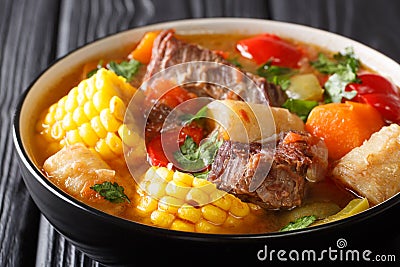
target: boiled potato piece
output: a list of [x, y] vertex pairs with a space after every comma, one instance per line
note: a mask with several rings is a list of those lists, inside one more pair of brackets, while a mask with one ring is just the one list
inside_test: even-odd
[[318, 101], [322, 100], [324, 91], [321, 86], [317, 77], [313, 74], [310, 73], [306, 74], [301, 74], [295, 75], [290, 78], [290, 86], [287, 88], [286, 93], [290, 98], [304, 100], [311, 100]]
[[242, 101], [228, 100], [215, 100], [208, 105], [207, 117], [215, 122], [226, 137], [226, 139], [241, 142], [254, 142], [271, 136], [276, 133], [287, 130], [304, 130], [304, 123], [297, 115], [290, 113], [287, 109], [281, 108], [271, 107], [264, 104], [247, 103]]
[[332, 173], [335, 180], [343, 184], [356, 192], [360, 195], [368, 198], [369, 202], [375, 205], [380, 203], [400, 192], [400, 126], [397, 124], [393, 124], [386, 126], [379, 131], [375, 133], [359, 147], [355, 148], [339, 160], [334, 168]]

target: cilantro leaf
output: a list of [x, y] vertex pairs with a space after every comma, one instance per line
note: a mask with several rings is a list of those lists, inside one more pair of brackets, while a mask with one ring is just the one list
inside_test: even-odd
[[352, 82], [357, 82], [357, 75], [353, 71], [349, 65], [346, 65], [346, 68], [330, 76], [324, 86], [327, 91], [328, 95], [330, 96], [330, 100], [335, 103], [341, 102], [342, 98], [352, 99], [357, 95], [357, 91], [353, 90], [348, 92], [345, 89], [347, 85]]
[[341, 102], [342, 98], [351, 99], [356, 96], [357, 92], [353, 90], [349, 92], [345, 91], [347, 84], [354, 82], [359, 82], [357, 76], [357, 72], [361, 65], [359, 60], [355, 57], [353, 49], [351, 47], [347, 47], [343, 52], [336, 53], [333, 57], [333, 59], [329, 59], [326, 55], [320, 53], [316, 61], [311, 62], [311, 65], [321, 73], [332, 75], [328, 79], [324, 86], [326, 90], [327, 97], [325, 102]]
[[317, 60], [310, 62], [313, 67], [320, 72], [326, 74], [332, 74], [343, 71], [348, 66], [356, 73], [360, 66], [360, 61], [356, 58], [353, 50], [351, 47], [347, 47], [343, 52], [340, 52], [333, 55], [333, 59], [329, 59], [325, 54], [319, 53]]
[[240, 62], [239, 63], [238, 57], [232, 57], [234, 58], [229, 58], [226, 60], [235, 66], [239, 68], [242, 68], [243, 67]]
[[121, 203], [125, 201], [130, 202], [129, 198], [124, 194], [124, 189], [121, 185], [120, 187], [116, 182], [112, 183], [108, 181], [106, 181], [100, 184], [96, 184], [94, 185], [89, 188], [97, 192], [103, 197], [107, 200], [113, 203]]
[[267, 79], [267, 81], [275, 84], [281, 86], [282, 89], [285, 90], [290, 86], [290, 77], [297, 73], [298, 72], [290, 68], [271, 65], [271, 61], [269, 61], [257, 69], [257, 74]]
[[205, 118], [207, 114], [208, 109], [207, 105], [203, 107], [202, 107], [197, 113], [193, 115], [194, 114], [185, 114], [180, 117], [181, 120], [183, 125], [187, 125], [191, 123], [196, 120], [203, 118]]
[[291, 222], [279, 230], [280, 232], [301, 229], [305, 228], [312, 224], [317, 218], [316, 216], [312, 215], [311, 216], [307, 216], [301, 217], [292, 222]]
[[199, 147], [190, 136], [187, 136], [183, 144], [180, 148], [180, 150], [174, 153], [174, 157], [179, 164], [179, 167], [187, 171], [196, 172], [203, 169], [209, 165], [213, 162], [217, 152], [223, 141], [217, 139], [217, 132], [215, 132], [210, 138], [206, 139]]
[[305, 123], [306, 121], [308, 116], [312, 109], [318, 105], [317, 101], [302, 100], [294, 99], [287, 99], [283, 105], [281, 106], [285, 108], [286, 108], [291, 112], [297, 114]]
[[88, 72], [86, 76], [88, 77], [86, 78], [89, 78], [93, 76], [93, 75], [97, 73], [98, 70], [102, 68], [103, 62], [103, 60], [100, 60], [96, 66], [96, 68], [91, 70], [91, 71]]
[[205, 170], [207, 171], [201, 172], [193, 173], [193, 176], [200, 179], [207, 179], [210, 172], [210, 170]]
[[132, 59], [129, 61], [122, 61], [121, 63], [117, 63], [113, 61], [111, 61], [107, 64], [107, 68], [112, 71], [116, 73], [118, 75], [123, 77], [129, 82], [131, 81], [133, 77], [137, 72], [141, 63], [136, 60]]

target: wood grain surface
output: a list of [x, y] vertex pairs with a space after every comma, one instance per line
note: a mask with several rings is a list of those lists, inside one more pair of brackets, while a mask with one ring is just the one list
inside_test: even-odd
[[[40, 213], [32, 201], [21, 178], [12, 141], [11, 125], [14, 108], [21, 94], [37, 76], [55, 60], [80, 46], [104, 36], [139, 26], [170, 20], [209, 17], [245, 17], [269, 19], [299, 23], [334, 32], [350, 37], [374, 48], [400, 63], [400, 1], [394, 0], [336, 0], [246, 0], [76, 0], [0, 0], [0, 97], [1, 101], [0, 140], [0, 266], [96, 266], [100, 265], [78, 251], [54, 230]], [[397, 246], [400, 242], [398, 237], [388, 243]]]

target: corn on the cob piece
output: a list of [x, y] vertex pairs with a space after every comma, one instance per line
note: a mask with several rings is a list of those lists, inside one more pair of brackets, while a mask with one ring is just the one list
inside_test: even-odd
[[96, 74], [89, 78], [82, 81], [57, 102], [45, 110], [40, 120], [37, 125], [37, 130], [47, 141], [55, 151], [51, 151], [51, 154], [68, 144], [83, 143], [88, 147], [93, 149], [100, 154], [103, 159], [108, 160], [113, 159], [123, 154], [123, 144], [133, 147], [139, 143], [142, 139], [138, 134], [131, 130], [133, 125], [124, 124], [124, 117], [130, 100], [136, 91], [136, 89], [126, 82], [124, 78], [107, 69], [99, 69]]
[[139, 183], [137, 209], [146, 222], [159, 227], [175, 230], [208, 233], [233, 233], [248, 231], [248, 229], [244, 230], [243, 226], [251, 224], [259, 214], [260, 210], [256, 205], [243, 202], [238, 198], [233, 195], [217, 189], [215, 185], [206, 180], [197, 178], [190, 174], [170, 170], [165, 167], [150, 167], [142, 179]]

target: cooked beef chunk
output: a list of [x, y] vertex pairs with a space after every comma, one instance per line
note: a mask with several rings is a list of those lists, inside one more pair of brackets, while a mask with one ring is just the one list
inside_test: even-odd
[[157, 103], [152, 109], [148, 116], [146, 123], [145, 129], [146, 129], [145, 135], [146, 141], [148, 141], [152, 139], [156, 134], [160, 133], [163, 126], [164, 122], [171, 111], [172, 109], [165, 105], [161, 103]]
[[[263, 144], [254, 142], [249, 144], [229, 141], [225, 141], [218, 151], [209, 173], [208, 180], [216, 184], [219, 189], [223, 190], [236, 195], [243, 200], [257, 204], [266, 209], [289, 209], [301, 205], [304, 195], [307, 171], [312, 167], [314, 155], [317, 159], [318, 155], [314, 154], [313, 146], [317, 146], [326, 151], [324, 143], [309, 134], [305, 132], [282, 132], [277, 137]], [[289, 133], [295, 133], [297, 138], [291, 138]], [[318, 161], [327, 161], [327, 158], [324, 159], [318, 158]]]
[[[188, 69], [186, 72], [190, 75], [194, 73], [204, 78], [205, 76], [209, 79], [220, 82], [219, 84], [229, 85], [228, 87], [235, 92], [238, 92], [239, 97], [226, 88], [215, 84], [205, 83], [202, 82], [188, 85], [188, 89], [200, 96], [208, 96], [215, 99], [241, 99], [252, 102], [265, 103], [264, 99], [268, 99], [270, 106], [280, 106], [286, 101], [287, 97], [280, 87], [268, 82], [265, 78], [247, 72], [244, 74], [257, 85], [259, 92], [245, 92], [245, 97], [242, 97], [239, 92], [244, 88], [238, 88], [237, 78], [227, 71], [220, 71], [208, 66], [207, 69]], [[184, 42], [176, 38], [173, 30], [163, 30], [154, 41], [151, 60], [147, 67], [147, 71], [143, 80], [147, 80], [156, 73], [177, 64], [195, 61], [206, 61], [220, 63], [234, 67], [239, 70], [238, 68], [212, 51], [201, 47], [197, 45]]]

